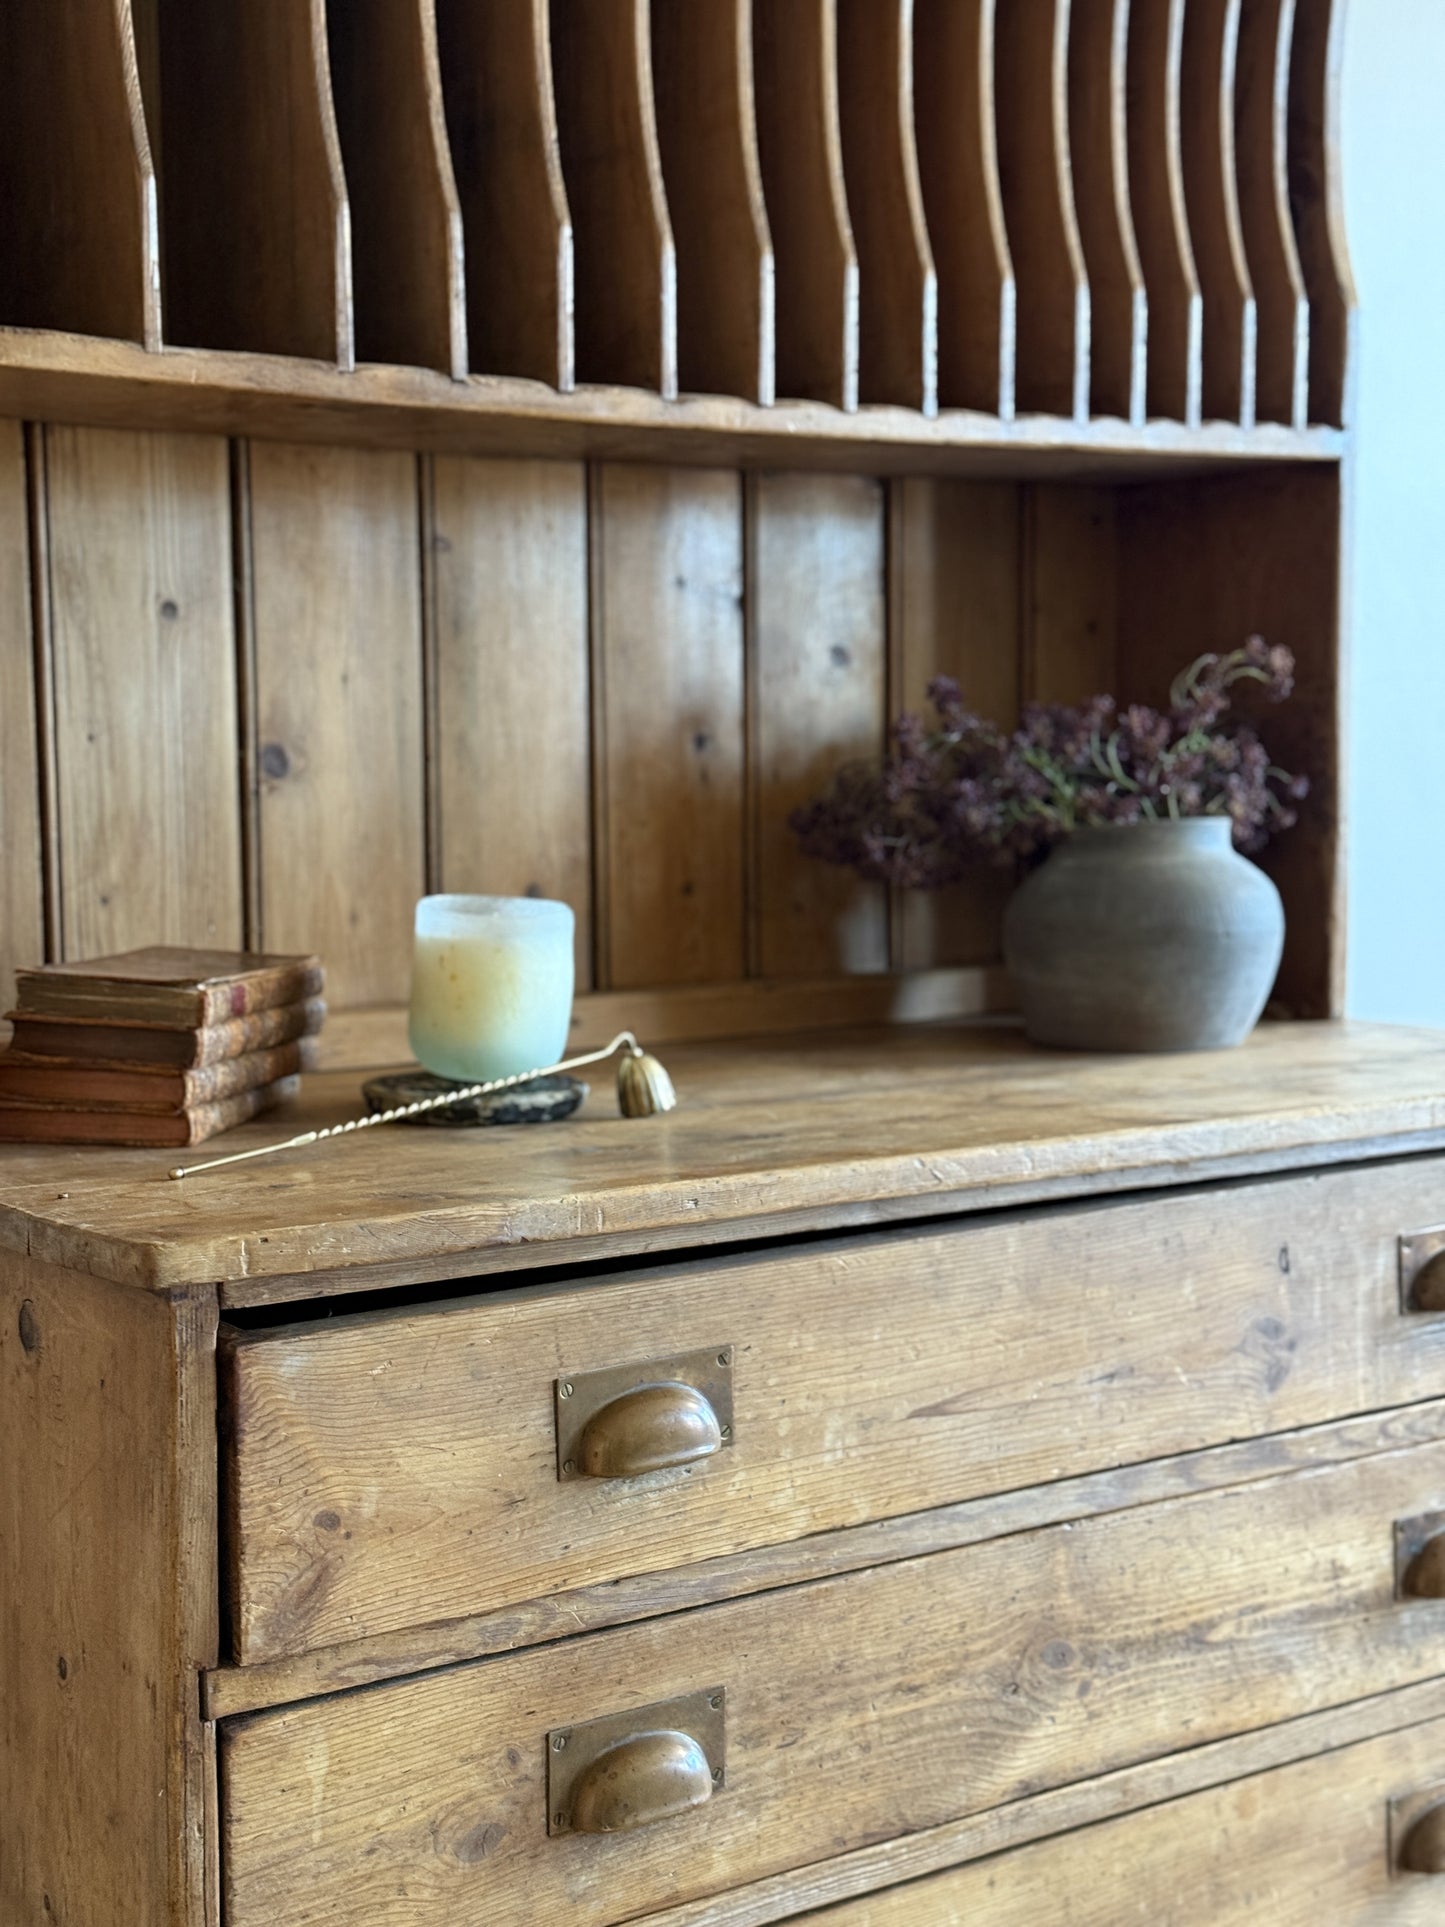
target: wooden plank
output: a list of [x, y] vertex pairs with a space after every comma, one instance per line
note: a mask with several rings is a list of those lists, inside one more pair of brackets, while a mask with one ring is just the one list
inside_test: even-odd
[[[227, 1921], [283, 1927], [345, 1908], [374, 1913], [403, 1883], [440, 1927], [477, 1920], [517, 1927], [564, 1908], [581, 1927], [684, 1902], [1165, 1753], [1179, 1741], [1181, 1694], [1187, 1694], [1190, 1742], [1200, 1745], [1434, 1677], [1439, 1614], [1399, 1606], [1388, 1521], [1407, 1513], [1445, 1477], [1445, 1447], [1429, 1446], [1243, 1489], [1177, 1501], [568, 1641], [537, 1651], [253, 1717], [225, 1729]], [[700, 1689], [727, 1691], [727, 1791], [692, 1819], [604, 1840], [544, 1834], [547, 1731]], [[484, 1823], [487, 1852], [470, 1846]]]
[[792, 810], [827, 789], [838, 766], [853, 758], [876, 758], [884, 741], [886, 660], [884, 499], [880, 484], [867, 478], [822, 478], [779, 474], [755, 477], [748, 496], [748, 805], [750, 822], [750, 974], [775, 979], [885, 970], [889, 961], [886, 902], [882, 889], [802, 855], [787, 820]]
[[962, 1920], [987, 1918], [990, 1927], [1035, 1927], [1045, 1904], [1056, 1927], [1112, 1927], [1129, 1918], [1165, 1921], [1186, 1892], [1192, 1908], [1207, 1908], [1210, 1927], [1250, 1927], [1260, 1920], [1260, 1896], [1267, 1893], [1271, 1927], [1313, 1927], [1326, 1918], [1333, 1927], [1427, 1927], [1439, 1916], [1438, 1882], [1394, 1878], [1385, 1815], [1390, 1795], [1401, 1787], [1435, 1785], [1445, 1753], [1445, 1719], [1261, 1774], [1006, 1853], [933, 1878], [809, 1915], [824, 1927], [953, 1927]]
[[[755, 1257], [716, 1257], [586, 1284], [232, 1334], [226, 1402], [234, 1438], [228, 1503], [233, 1657], [243, 1665], [333, 1646], [852, 1526], [1409, 1403], [1440, 1388], [1445, 1334], [1401, 1319], [1397, 1238], [1438, 1196], [1440, 1165], [1427, 1171], [1342, 1173], [821, 1244]], [[732, 1350], [732, 1446], [682, 1475], [558, 1483], [552, 1383], [561, 1376], [719, 1348]], [[837, 1389], [862, 1355], [869, 1372], [841, 1403]]]
[[938, 396], [941, 407], [976, 409], [1011, 420], [1014, 410], [1016, 292], [999, 182], [994, 79], [995, 0], [914, 0], [915, 133], [919, 176], [938, 282]]
[[235, 775], [237, 679], [227, 450], [219, 439], [55, 428], [46, 430], [46, 501], [60, 877], [60, 954], [80, 958], [161, 942], [235, 948], [243, 938], [239, 799]]
[[130, 0], [82, 0], [81, 4], [5, 10], [0, 29], [0, 319], [8, 326], [37, 327], [129, 339], [153, 350], [160, 345], [160, 280], [155, 178], [140, 91]]
[[[1021, 491], [1008, 484], [911, 478], [893, 484], [889, 567], [891, 666], [890, 712], [926, 713], [926, 686], [937, 675], [953, 676], [976, 712], [1009, 728], [1016, 722], [1020, 695]], [[1000, 954], [999, 921], [1012, 879], [1007, 871], [982, 866], [974, 877], [943, 892], [895, 892], [892, 925], [894, 967], [906, 970], [991, 960]]]
[[1023, 530], [1022, 680], [1025, 700], [1076, 704], [1116, 689], [1119, 600], [1117, 530], [1120, 508], [1118, 492], [1093, 485], [1037, 485], [1025, 491]]
[[1148, 314], [1143, 271], [1134, 229], [1129, 186], [1126, 105], [1130, 0], [1073, 0], [1069, 49], [1069, 106], [1072, 170], [1080, 235], [1089, 281], [1091, 304], [1090, 400], [1093, 412], [1116, 414], [1132, 422], [1144, 421]]
[[894, 403], [937, 413], [938, 309], [937, 280], [924, 212], [914, 133], [913, 0], [837, 0], [837, 55], [842, 160], [860, 273], [859, 400]]
[[443, 113], [434, 0], [327, 0], [327, 33], [337, 126], [350, 206], [357, 355], [367, 361], [413, 363], [464, 378], [468, 371], [462, 219]]
[[197, 1675], [215, 1660], [218, 1639], [214, 1425], [215, 1287], [168, 1299], [150, 1298], [6, 1254], [0, 1262], [0, 1449], [13, 1469], [0, 1500], [0, 1791], [5, 1813], [5, 1853], [0, 1858], [0, 1914], [12, 1922], [104, 1921], [118, 1927], [215, 1927], [205, 1905], [205, 1771]]
[[1151, 420], [1140, 428], [1111, 417], [1082, 421], [1036, 416], [1015, 420], [955, 409], [928, 419], [918, 411], [879, 404], [854, 414], [821, 403], [782, 402], [770, 410], [730, 397], [689, 397], [671, 403], [637, 389], [595, 388], [563, 396], [534, 381], [501, 377], [461, 384], [432, 371], [371, 366], [344, 375], [317, 362], [173, 349], [158, 357], [129, 344], [0, 329], [0, 416], [95, 425], [232, 433], [297, 443], [382, 447], [424, 452], [655, 461], [675, 466], [766, 468], [888, 475], [944, 474], [1032, 479], [1062, 476], [1150, 480], [1248, 463], [1339, 465], [1345, 443], [1339, 430], [1317, 425], [1303, 432], [1268, 423], [1251, 430], [1219, 422], [1188, 429], [1179, 421]]
[[579, 379], [641, 387], [673, 400], [678, 392], [676, 255], [663, 181], [654, 110], [647, 0], [553, 0], [551, 26], [561, 164], [575, 229], [576, 369]]
[[1265, 851], [1264, 866], [1280, 886], [1286, 909], [1286, 950], [1275, 992], [1278, 1010], [1301, 1015], [1337, 1015], [1343, 1010], [1345, 929], [1341, 853], [1341, 691], [1339, 661], [1340, 592], [1337, 565], [1341, 509], [1338, 479], [1299, 473], [1287, 477], [1248, 475], [1207, 483], [1119, 493], [1119, 686], [1137, 700], [1163, 701], [1172, 677], [1200, 652], [1238, 648], [1251, 633], [1288, 646], [1296, 654], [1296, 687], [1288, 703], [1254, 712], [1261, 734], [1280, 767], [1309, 776], [1312, 791], [1300, 808], [1300, 822]]
[[837, 77], [837, 0], [774, 0], [767, 8], [754, 8], [756, 113], [760, 165], [776, 265], [776, 391], [781, 396], [814, 399], [851, 413], [857, 407], [859, 362], [859, 275], [843, 171]]
[[586, 483], [580, 464], [440, 460], [436, 464], [432, 542], [437, 638], [439, 887], [449, 892], [543, 896], [567, 901], [576, 912], [578, 986], [590, 985], [592, 962], [591, 865], [587, 829], [590, 810]]
[[1251, 281], [1255, 291], [1258, 319], [1257, 418], [1304, 426], [1308, 418], [1309, 305], [1289, 205], [1287, 127], [1289, 74], [1295, 10], [1294, 0], [1266, 0], [1241, 11], [1236, 70], [1236, 156], [1239, 206]]
[[534, 377], [566, 393], [574, 386], [573, 295], [573, 233], [559, 154], [547, 0], [435, 0], [443, 91], [468, 253], [468, 321], [471, 365], [480, 373]]
[[1000, 185], [1017, 287], [1017, 405], [1021, 411], [1085, 418], [1089, 408], [1090, 318], [1089, 286], [1075, 209], [1070, 154], [1068, 83], [1069, 0], [1012, 0], [998, 12], [995, 25]]
[[337, 1007], [406, 998], [409, 986], [413, 905], [424, 890], [422, 720], [418, 515], [415, 461], [402, 455], [257, 444], [250, 452], [259, 742], [261, 939], [268, 950], [320, 951], [328, 968], [328, 996]]
[[738, 475], [721, 471], [688, 472], [604, 464], [595, 472], [593, 613], [599, 903], [599, 984], [610, 989], [721, 981], [745, 975], [744, 854], [744, 678], [741, 487]]
[[1357, 354], [1357, 303], [1345, 232], [1340, 137], [1340, 79], [1346, 15], [1345, 0], [1297, 0], [1290, 64], [1287, 131], [1289, 199], [1310, 308], [1309, 421], [1350, 425]]
[[728, 392], [770, 406], [775, 394], [775, 267], [758, 155], [752, 50], [752, 0], [651, 0], [651, 29], [659, 144], [677, 255], [679, 383], [684, 390]]
[[[175, 1184], [160, 1184], [155, 1156], [16, 1147], [0, 1154], [0, 1248], [23, 1249], [147, 1289], [221, 1278], [228, 1304], [318, 1298], [417, 1278], [474, 1277], [529, 1263], [621, 1258], [683, 1241], [689, 1248], [1096, 1195], [1433, 1152], [1445, 1144], [1445, 1046], [1435, 1033], [1402, 1026], [1268, 1024], [1237, 1050], [1172, 1058], [1167, 1083], [1142, 1079], [1137, 1059], [1040, 1054], [1012, 1026], [931, 1025], [845, 1033], [792, 1033], [667, 1048], [666, 1059], [684, 1100], [665, 1124], [619, 1123], [602, 1079], [590, 1113], [561, 1130], [520, 1133], [507, 1141], [507, 1159], [481, 1159], [469, 1134], [396, 1128]], [[296, 1128], [339, 1123], [358, 1109], [355, 1075], [312, 1076], [287, 1120], [241, 1127], [226, 1148], [278, 1144]]]
[[1445, 1440], [1445, 1401], [1434, 1400], [1381, 1416], [1372, 1415], [1226, 1445], [901, 1516], [652, 1573], [586, 1585], [482, 1614], [386, 1634], [275, 1661], [218, 1668], [204, 1680], [204, 1710], [209, 1719], [223, 1719], [598, 1630], [896, 1562], [1120, 1510], [1268, 1479], [1288, 1471], [1336, 1464], [1409, 1445]]
[[164, 166], [160, 181], [168, 339], [203, 348], [245, 349], [267, 354], [315, 358], [347, 370], [354, 365], [349, 214], [327, 59], [325, 0], [211, 0], [203, 6], [160, 0], [157, 39], [160, 100], [149, 104], [151, 116], [163, 129]]
[[[5, 639], [0, 649], [0, 846], [6, 857], [0, 868], [0, 1019], [14, 1002], [14, 969], [42, 961], [45, 955], [43, 881], [45, 871], [41, 833], [41, 786], [32, 623], [26, 467], [23, 435], [19, 423], [0, 422], [0, 635]], [[0, 1021], [0, 1037], [9, 1033]]]
[[1147, 294], [1149, 319], [1146, 396], [1148, 416], [1172, 418], [1193, 429], [1200, 425], [1202, 405], [1202, 301], [1190, 235], [1183, 174], [1180, 89], [1185, 0], [1131, 0], [1126, 97], [1130, 195]]
[[1207, 417], [1252, 423], [1255, 417], [1257, 311], [1245, 250], [1236, 179], [1235, 92], [1241, 0], [1192, 0], [1186, 11], [1181, 56], [1181, 90], [1191, 109], [1182, 116], [1181, 143], [1187, 210], [1202, 298], [1202, 410]]

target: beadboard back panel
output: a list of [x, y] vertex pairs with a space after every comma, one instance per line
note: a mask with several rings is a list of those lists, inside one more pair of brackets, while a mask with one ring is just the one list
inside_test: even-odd
[[400, 1006], [407, 997], [412, 903], [429, 888], [561, 896], [578, 910], [579, 988], [618, 998], [662, 992], [668, 1030], [703, 1032], [889, 1014], [911, 973], [933, 973], [920, 1010], [999, 1007], [999, 914], [1009, 879], [991, 871], [935, 899], [901, 898], [800, 857], [786, 819], [845, 759], [879, 752], [891, 714], [920, 706], [932, 675], [953, 674], [982, 712], [1010, 721], [1026, 699], [1075, 700], [1106, 688], [1157, 699], [1179, 665], [1260, 629], [1301, 657], [1300, 694], [1273, 722], [1288, 760], [1316, 778], [1309, 821], [1278, 847], [1295, 932], [1285, 979], [1291, 1009], [1332, 1009], [1336, 592], [1331, 571], [1296, 567], [1292, 555], [1334, 553], [1340, 477], [1324, 465], [1128, 485], [826, 475], [453, 457], [110, 430], [9, 426], [0, 436], [0, 619], [3, 631], [4, 974], [42, 954], [67, 960], [157, 940], [321, 951], [336, 1012]]

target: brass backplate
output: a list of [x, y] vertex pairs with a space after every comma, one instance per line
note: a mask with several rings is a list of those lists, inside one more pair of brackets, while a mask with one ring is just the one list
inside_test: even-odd
[[564, 1374], [554, 1382], [558, 1477], [565, 1482], [585, 1477], [577, 1468], [579, 1442], [588, 1423], [597, 1412], [639, 1386], [672, 1381], [687, 1384], [707, 1398], [718, 1420], [724, 1448], [733, 1444], [734, 1426], [733, 1383], [734, 1345], [721, 1342], [714, 1346], [630, 1365]]
[[1428, 1811], [1445, 1801], [1445, 1782], [1432, 1787], [1391, 1798], [1388, 1805], [1388, 1853], [1391, 1876], [1412, 1879], [1419, 1878], [1400, 1865], [1405, 1841], [1415, 1823]]
[[726, 1786], [726, 1688], [716, 1686], [690, 1694], [549, 1732], [547, 1736], [548, 1832], [553, 1835], [570, 1833], [573, 1791], [581, 1775], [607, 1749], [636, 1736], [663, 1731], [682, 1731], [698, 1743], [709, 1762], [716, 1794]]
[[1394, 1528], [1395, 1544], [1395, 1567], [1396, 1597], [1402, 1599], [1412, 1598], [1405, 1588], [1406, 1576], [1416, 1559], [1429, 1543], [1445, 1532], [1445, 1511], [1433, 1511], [1397, 1521]]
[[1428, 1264], [1445, 1252], [1445, 1227], [1436, 1227], [1412, 1234], [1402, 1235], [1399, 1240], [1399, 1282], [1400, 1308], [1403, 1313], [1419, 1316], [1423, 1309], [1415, 1303], [1415, 1281]]

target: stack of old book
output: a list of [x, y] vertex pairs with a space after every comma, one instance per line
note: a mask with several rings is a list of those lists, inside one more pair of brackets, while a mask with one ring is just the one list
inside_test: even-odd
[[324, 971], [316, 956], [285, 956], [157, 946], [78, 964], [43, 966], [18, 972], [11, 1047], [0, 1055], [0, 1141], [187, 1147], [267, 1111], [297, 1092], [301, 1072], [312, 1067], [324, 1014]]

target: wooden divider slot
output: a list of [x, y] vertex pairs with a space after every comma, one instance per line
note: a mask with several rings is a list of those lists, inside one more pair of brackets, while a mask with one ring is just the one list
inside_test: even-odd
[[1180, 87], [1185, 0], [1132, 0], [1129, 27], [1126, 108], [1131, 203], [1147, 295], [1149, 320], [1146, 384], [1147, 415], [1178, 420], [1191, 428], [1200, 425], [1202, 395], [1202, 306], [1185, 200], [1180, 123]]
[[1126, 102], [1129, 0], [1073, 0], [1069, 53], [1069, 120], [1074, 192], [1091, 300], [1090, 401], [1092, 412], [1119, 416], [1136, 424], [1145, 420], [1147, 300], [1135, 234], [1129, 189]]
[[937, 408], [937, 282], [924, 212], [914, 137], [912, 0], [838, 0], [838, 81], [844, 174], [860, 269], [859, 396], [863, 402], [893, 402], [933, 415]]
[[160, 273], [155, 180], [139, 82], [130, 0], [51, 0], [41, 5], [13, 5], [0, 9], [0, 325], [53, 329], [160, 345]]
[[460, 379], [468, 373], [462, 222], [445, 127], [437, 49], [435, 0], [327, 0], [328, 43], [339, 135], [351, 210], [357, 353], [360, 360], [431, 367]]
[[547, 0], [435, 0], [444, 103], [466, 242], [469, 359], [475, 372], [536, 378], [566, 393], [574, 385], [573, 296], [573, 233], [559, 154]]
[[349, 211], [332, 98], [323, 0], [157, 0], [151, 120], [159, 129], [162, 244], [167, 339], [184, 346], [240, 349], [318, 359], [348, 369], [354, 365]]
[[942, 407], [973, 409], [1011, 419], [1014, 411], [1016, 296], [999, 183], [994, 80], [994, 0], [915, 0], [913, 31], [916, 142], [919, 176], [938, 282], [938, 400]]
[[1309, 307], [1289, 206], [1286, 132], [1289, 76], [1295, 0], [1253, 0], [1241, 13], [1235, 81], [1235, 140], [1240, 218], [1257, 311], [1256, 417], [1303, 428], [1308, 416]]
[[1256, 308], [1246, 257], [1236, 186], [1235, 79], [1241, 0], [1188, 0], [1182, 48], [1181, 88], [1189, 110], [1182, 115], [1182, 151], [1188, 214], [1203, 307], [1201, 404], [1204, 417], [1252, 424], [1255, 417]]
[[843, 172], [837, 86], [837, 20], [835, 0], [754, 0], [754, 49], [758, 144], [765, 200], [776, 259], [776, 392], [783, 397], [824, 401], [851, 412], [858, 405], [859, 277]]
[[997, 11], [995, 27], [999, 166], [1006, 225], [1017, 282], [1017, 403], [1019, 410], [1083, 419], [1088, 413], [1090, 316], [1089, 287], [1074, 205], [1068, 126], [1068, 58], [1069, 0], [1010, 0]]
[[658, 135], [677, 258], [678, 376], [683, 390], [733, 394], [768, 406], [774, 398], [774, 266], [758, 156], [753, 81], [751, 0], [652, 0], [652, 49]]
[[678, 392], [675, 252], [664, 189], [654, 112], [648, 0], [552, 0], [551, 25], [561, 162], [575, 230], [577, 376], [584, 381], [641, 387], [673, 400]]
[[1339, 133], [1339, 78], [1345, 14], [1344, 0], [1297, 0], [1290, 64], [1288, 119], [1288, 170], [1291, 210], [1310, 308], [1310, 348], [1308, 386], [1308, 420], [1342, 427], [1349, 423], [1356, 329], [1356, 299], [1344, 228]]

